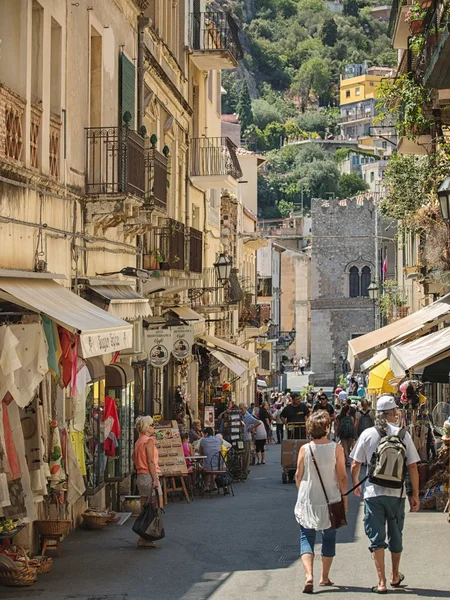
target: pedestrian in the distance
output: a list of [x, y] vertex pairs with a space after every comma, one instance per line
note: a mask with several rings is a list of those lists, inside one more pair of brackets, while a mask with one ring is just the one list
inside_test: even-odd
[[[405, 514], [405, 471], [407, 467], [412, 488], [411, 512], [419, 511], [419, 478], [417, 464], [420, 459], [410, 434], [396, 426], [397, 405], [393, 396], [383, 395], [378, 400], [374, 426], [363, 431], [351, 454], [353, 461], [351, 472], [356, 496], [361, 495], [361, 486], [358, 486], [361, 466], [366, 461], [369, 465], [369, 477], [364, 489], [365, 531], [370, 541], [370, 550], [373, 556], [379, 583], [371, 589], [373, 593], [387, 594], [387, 582], [385, 568], [385, 550], [390, 549], [392, 567], [390, 581], [391, 588], [399, 588], [405, 577], [399, 570], [401, 555], [403, 548], [403, 530]], [[375, 452], [375, 464], [370, 465]]]
[[374, 418], [368, 402], [367, 400], [363, 399], [361, 402], [361, 407], [359, 412], [358, 429], [357, 428], [358, 438], [362, 433], [362, 432], [369, 428], [374, 426]]
[[345, 458], [346, 466], [350, 466], [349, 456], [350, 458], [350, 452], [355, 436], [355, 420], [350, 413], [350, 407], [348, 404], [344, 404], [339, 414], [339, 418], [335, 422], [335, 437], [340, 439], [340, 443], [343, 449]]
[[[321, 532], [322, 540], [322, 570], [319, 586], [330, 586], [334, 585], [329, 576], [330, 571], [336, 551], [336, 529], [332, 529], [325, 494], [318, 473], [318, 469], [330, 503], [339, 502], [343, 494], [346, 493], [348, 484], [343, 451], [341, 447], [329, 440], [329, 436], [331, 424], [329, 414], [325, 411], [317, 411], [310, 416], [307, 422], [307, 431], [313, 441], [301, 447], [297, 461], [296, 482], [298, 489], [298, 496], [295, 508], [295, 516], [300, 525], [301, 532], [300, 545], [301, 558], [305, 573], [304, 593], [314, 593], [314, 577], [313, 573], [314, 559], [314, 548], [317, 530]], [[343, 497], [345, 507], [347, 511], [347, 497]], [[314, 466], [313, 457], [318, 467]]]
[[270, 442], [272, 435], [272, 416], [269, 410], [269, 406], [267, 402], [264, 402], [260, 409], [258, 416], [259, 420], [263, 422], [266, 432], [266, 439]]
[[304, 375], [304, 371], [306, 366], [306, 361], [304, 357], [302, 356], [300, 359], [299, 364], [300, 370], [302, 375]]
[[334, 421], [335, 415], [335, 410], [331, 404], [328, 400], [328, 396], [322, 391], [318, 397], [318, 401], [315, 404], [313, 408], [313, 413], [321, 410], [325, 410], [329, 415], [331, 421]]
[[281, 444], [283, 440], [284, 434], [284, 424], [282, 419], [281, 418], [281, 414], [284, 408], [284, 403], [281, 403], [281, 404], [277, 410], [273, 413], [273, 417], [275, 418], [276, 426], [277, 444]]
[[266, 429], [263, 422], [260, 422], [254, 429], [254, 439], [256, 458], [256, 465], [265, 464], [265, 445], [267, 441], [267, 436]]
[[295, 355], [292, 360], [293, 368], [295, 374], [298, 375], [299, 361], [297, 356]]

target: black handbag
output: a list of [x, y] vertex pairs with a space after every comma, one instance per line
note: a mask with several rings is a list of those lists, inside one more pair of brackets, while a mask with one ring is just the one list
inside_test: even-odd
[[313, 462], [316, 468], [319, 478], [325, 497], [327, 503], [329, 516], [332, 529], [337, 529], [346, 525], [347, 525], [346, 515], [345, 508], [342, 496], [340, 501], [332, 503], [329, 502], [328, 498], [322, 478], [312, 449], [311, 445], [309, 445]]
[[153, 509], [151, 502], [147, 502], [143, 507], [142, 511], [138, 516], [132, 528], [133, 531], [142, 538], [147, 541], [156, 541], [165, 537], [164, 524], [163, 526], [162, 513], [164, 512], [162, 508]]

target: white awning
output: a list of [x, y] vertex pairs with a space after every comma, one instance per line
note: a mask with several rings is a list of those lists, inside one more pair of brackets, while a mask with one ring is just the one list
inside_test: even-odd
[[206, 330], [206, 322], [204, 317], [190, 308], [190, 307], [183, 306], [181, 307], [172, 307], [169, 309], [177, 314], [179, 318], [187, 322], [191, 326], [195, 336], [199, 336], [204, 334]]
[[450, 318], [450, 294], [447, 294], [435, 302], [428, 306], [386, 326], [366, 334], [353, 339], [348, 342], [348, 360], [353, 370], [355, 359], [366, 357], [391, 345], [396, 344], [428, 331], [446, 319]]
[[248, 371], [247, 365], [243, 362], [233, 356], [224, 353], [218, 350], [212, 350], [211, 354], [224, 365], [230, 369], [235, 374], [240, 377], [246, 372]]
[[369, 371], [382, 362], [388, 358], [388, 348], [385, 349], [378, 352], [372, 357], [360, 365], [360, 372], [365, 372]]
[[258, 355], [244, 348], [237, 346], [219, 338], [205, 334], [198, 337], [198, 341], [203, 342], [208, 349], [218, 349], [230, 355], [234, 356], [240, 360], [245, 361], [248, 369], [250, 370], [258, 367]]
[[266, 381], [259, 379], [257, 379], [257, 387], [263, 388], [267, 388], [267, 385]]
[[145, 298], [138, 293], [129, 285], [115, 285], [89, 285], [90, 289], [96, 294], [107, 301], [107, 312], [117, 317], [125, 320], [134, 321], [141, 317], [145, 318], [152, 315], [152, 311], [149, 305], [149, 300]]
[[403, 377], [407, 371], [414, 370], [414, 371], [421, 370], [426, 367], [450, 356], [450, 328], [446, 328], [420, 338], [408, 343], [396, 345], [388, 350], [388, 355], [392, 371], [396, 377]]
[[44, 314], [67, 330], [80, 335], [82, 357], [86, 358], [126, 349], [132, 347], [132, 330], [133, 326], [78, 296], [51, 279], [33, 279], [0, 277], [0, 298], [28, 309], [35, 312]]

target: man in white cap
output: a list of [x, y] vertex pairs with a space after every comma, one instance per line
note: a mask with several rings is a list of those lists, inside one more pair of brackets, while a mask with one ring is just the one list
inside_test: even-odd
[[419, 478], [417, 464], [420, 459], [411, 437], [405, 430], [395, 426], [397, 406], [394, 396], [382, 395], [377, 402], [375, 425], [362, 432], [350, 456], [353, 461], [351, 471], [355, 495], [360, 496], [362, 487], [358, 485], [361, 466], [364, 462], [369, 465], [367, 481], [364, 489], [365, 531], [371, 543], [369, 548], [373, 555], [378, 577], [378, 584], [371, 589], [374, 593], [387, 594], [387, 583], [385, 571], [385, 548], [389, 549], [391, 554], [392, 570], [390, 582], [391, 587], [398, 588], [404, 580], [404, 576], [399, 570], [402, 548], [402, 536], [405, 514], [405, 503], [404, 466], [407, 467], [412, 488], [411, 511], [415, 512], [419, 510]]

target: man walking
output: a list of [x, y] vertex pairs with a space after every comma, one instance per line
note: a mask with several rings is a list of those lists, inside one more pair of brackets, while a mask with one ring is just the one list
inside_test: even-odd
[[[373, 556], [378, 577], [378, 584], [372, 588], [372, 593], [387, 594], [387, 583], [385, 571], [385, 549], [388, 548], [391, 554], [392, 569], [390, 583], [391, 587], [398, 588], [404, 579], [404, 575], [399, 570], [401, 554], [403, 549], [402, 536], [405, 514], [405, 489], [402, 464], [406, 462], [412, 488], [411, 512], [419, 511], [419, 478], [417, 464], [420, 459], [411, 437], [405, 430], [395, 426], [397, 410], [395, 399], [387, 394], [378, 398], [375, 426], [364, 430], [361, 434], [350, 456], [354, 461], [351, 468], [353, 486], [358, 485], [361, 465], [366, 462], [370, 465], [375, 452], [375, 463], [370, 467], [371, 471], [364, 490], [365, 524], [365, 532], [370, 541], [370, 550]], [[360, 496], [361, 489], [359, 485], [354, 491], [355, 496]], [[378, 472], [377, 465], [379, 457], [383, 467]], [[374, 482], [374, 479], [385, 484], [381, 485]]]
[[292, 394], [292, 403], [285, 406], [280, 415], [281, 420], [288, 426], [289, 425], [298, 424], [298, 426], [293, 428], [287, 427], [288, 439], [302, 439], [306, 438], [306, 421], [309, 414], [309, 410], [306, 404], [302, 402], [299, 394]]
[[249, 413], [247, 407], [244, 403], [238, 404], [242, 414], [242, 419], [244, 423], [244, 439], [243, 474], [245, 479], [247, 478], [249, 471], [250, 456], [251, 442], [251, 430], [263, 422], [257, 419], [253, 415]]
[[306, 365], [306, 361], [304, 357], [303, 356], [300, 358], [299, 365], [301, 372], [301, 374], [303, 375], [305, 374], [304, 372]]

